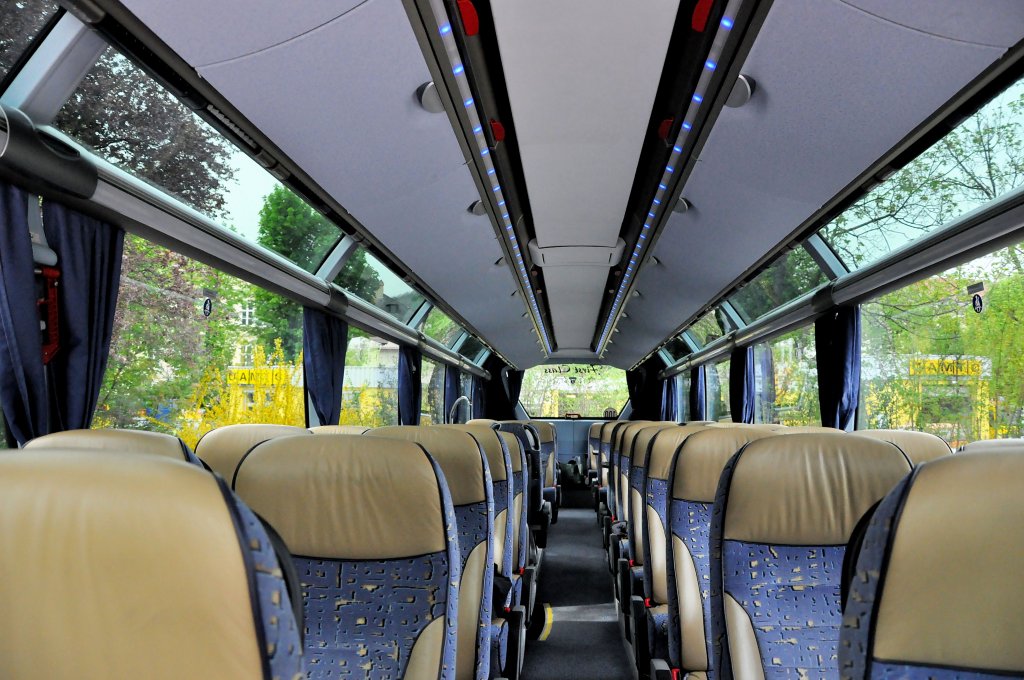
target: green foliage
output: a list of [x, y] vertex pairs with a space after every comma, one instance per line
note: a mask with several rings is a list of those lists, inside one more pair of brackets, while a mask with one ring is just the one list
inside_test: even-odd
[[376, 303], [383, 294], [383, 282], [379, 274], [368, 261], [366, 249], [358, 248], [351, 256], [334, 282], [343, 289], [356, 295], [367, 302]]
[[543, 365], [527, 369], [524, 374], [520, 400], [530, 416], [537, 418], [563, 417], [566, 412], [578, 413], [585, 417], [603, 417], [604, 409], [611, 408], [618, 413], [629, 398], [624, 371], [611, 366], [592, 364], [561, 364], [557, 365]]

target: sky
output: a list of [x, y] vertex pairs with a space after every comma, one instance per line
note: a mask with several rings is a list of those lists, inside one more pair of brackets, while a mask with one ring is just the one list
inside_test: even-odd
[[279, 183], [274, 177], [243, 152], [237, 151], [231, 159], [231, 164], [235, 171], [235, 181], [229, 184], [225, 199], [225, 208], [228, 218], [229, 225], [234, 227], [246, 240], [255, 241], [258, 235], [259, 213], [264, 199]]

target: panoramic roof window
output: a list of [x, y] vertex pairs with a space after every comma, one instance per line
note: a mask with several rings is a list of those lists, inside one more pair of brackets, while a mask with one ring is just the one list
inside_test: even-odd
[[346, 291], [355, 295], [402, 321], [406, 324], [423, 303], [425, 299], [375, 257], [363, 248], [358, 248], [348, 260], [334, 282]]
[[716, 307], [697, 319], [687, 330], [694, 339], [703, 347], [736, 329], [720, 307]]
[[678, 360], [692, 353], [692, 351], [688, 343], [680, 336], [675, 336], [663, 347], [673, 360]]
[[53, 125], [102, 157], [232, 230], [248, 241], [260, 244], [294, 262], [307, 271], [314, 272], [342, 235], [341, 231], [118, 52], [108, 47], [60, 111]]
[[34, 0], [16, 0], [0, 4], [0, 78], [5, 78], [20, 56], [33, 41], [47, 21], [58, 11], [57, 3]]
[[462, 328], [439, 309], [434, 306], [427, 315], [422, 327], [424, 334], [449, 348], [462, 333]]
[[825, 275], [804, 248], [799, 247], [787, 252], [730, 297], [729, 301], [746, 323], [750, 322], [814, 289], [828, 280]]
[[821, 234], [849, 269], [858, 269], [978, 208], [999, 198], [1024, 184], [1024, 82], [1017, 81], [921, 155], [874, 189], [821, 230]]
[[460, 346], [458, 350], [460, 354], [471, 362], [478, 363], [478, 358], [487, 347], [479, 340], [470, 334]]
[[614, 417], [618, 415], [628, 398], [625, 371], [610, 366], [591, 364], [560, 364], [536, 366], [525, 371], [519, 400], [531, 417], [556, 418], [572, 415], [588, 418]]

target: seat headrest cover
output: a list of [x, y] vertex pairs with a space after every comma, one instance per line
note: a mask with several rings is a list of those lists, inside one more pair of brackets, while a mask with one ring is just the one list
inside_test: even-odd
[[483, 425], [488, 426], [492, 428], [499, 422], [493, 419], [481, 418], [471, 419], [465, 424], [474, 425]]
[[714, 502], [719, 480], [724, 467], [737, 451], [751, 441], [771, 436], [776, 436], [775, 432], [756, 428], [707, 428], [704, 430], [693, 434], [685, 440], [677, 458], [672, 487], [673, 498], [681, 500], [709, 503]]
[[620, 454], [632, 457], [632, 445], [635, 435], [644, 428], [656, 424], [650, 421], [633, 421], [624, 427], [619, 429], [616, 439], [617, 439], [616, 447]]
[[825, 434], [836, 433], [844, 433], [844, 431], [836, 428], [812, 425], [805, 425], [803, 426], [794, 426], [786, 427], [785, 432], [788, 434], [814, 434], [821, 433]]
[[756, 439], [745, 446], [736, 461], [729, 488], [723, 538], [756, 543], [796, 545], [845, 545], [862, 515], [912, 469], [901, 450], [888, 442], [838, 433], [818, 434], [787, 434]]
[[540, 442], [542, 443], [555, 442], [556, 432], [555, 426], [549, 422], [536, 420], [530, 420], [525, 423], [536, 428], [540, 437]]
[[1024, 445], [1012, 450], [945, 457], [918, 468], [896, 521], [889, 560], [883, 576], [874, 637], [874, 658], [967, 669], [990, 669], [1019, 675], [1024, 669], [1024, 647], [1019, 640], [1024, 622], [1024, 591], [1019, 578], [1024, 559], [1024, 493]]
[[111, 429], [103, 429], [89, 430], [83, 429], [58, 432], [39, 437], [26, 443], [23, 449], [49, 449], [105, 451], [157, 455], [179, 460], [186, 460], [185, 450], [179, 437], [167, 434], [137, 430]]
[[357, 425], [322, 425], [309, 428], [309, 431], [315, 434], [364, 434], [373, 428]]
[[523, 466], [523, 452], [521, 440], [512, 433], [504, 431], [499, 431], [499, 436], [504, 440], [506, 447], [509, 451], [511, 460], [513, 474], [522, 472]]
[[114, 452], [49, 449], [0, 456], [0, 596], [5, 614], [0, 620], [0, 650], [4, 677], [217, 678], [264, 678], [247, 572], [235, 524], [216, 478], [195, 465], [158, 456], [127, 456]]
[[450, 424], [446, 425], [435, 425], [429, 427], [448, 429], [469, 433], [475, 438], [485, 453], [490, 469], [492, 480], [495, 482], [508, 481], [508, 474], [505, 461], [505, 451], [502, 439], [497, 430], [481, 425], [457, 424]]
[[958, 449], [958, 453], [971, 453], [995, 451], [1008, 450], [1024, 450], [1024, 439], [996, 439], [994, 440], [981, 440], [969, 443], [962, 446]]
[[487, 497], [485, 486], [484, 460], [480, 446], [474, 437], [468, 433], [452, 429], [427, 426], [393, 426], [378, 428], [368, 432], [364, 436], [400, 439], [420, 444], [439, 464], [445, 476], [452, 499], [453, 505], [460, 506], [486, 501]]
[[230, 483], [238, 464], [248, 451], [261, 442], [278, 437], [311, 434], [307, 429], [285, 425], [259, 424], [237, 424], [217, 428], [206, 433], [197, 444], [195, 450], [196, 455]]
[[604, 423], [601, 427], [601, 431], [600, 438], [602, 443], [610, 443], [612, 434], [616, 426], [623, 422], [621, 421], [612, 420]]
[[652, 441], [660, 431], [677, 427], [680, 427], [674, 423], [658, 423], [651, 424], [641, 429], [636, 435], [632, 443], [632, 465], [635, 467], [644, 467], [647, 463], [648, 455], [650, 447]]
[[688, 426], [678, 426], [657, 431], [652, 444], [648, 453], [647, 468], [648, 478], [663, 480], [668, 480], [671, 470], [671, 466], [676, 452], [680, 446], [690, 435], [708, 429], [703, 425]]
[[600, 436], [601, 427], [603, 426], [603, 423], [595, 422], [590, 425], [588, 432], [588, 437], [595, 438]]
[[277, 530], [295, 556], [342, 560], [403, 558], [437, 552], [446, 549], [446, 536], [439, 481], [430, 458], [422, 446], [414, 442], [364, 435], [319, 435], [276, 438], [258, 445], [239, 466], [233, 486], [243, 500]]
[[951, 448], [943, 439], [930, 433], [908, 430], [877, 429], [873, 430], [861, 430], [851, 433], [858, 436], [863, 436], [890, 442], [899, 447], [914, 464], [919, 464], [951, 454]]

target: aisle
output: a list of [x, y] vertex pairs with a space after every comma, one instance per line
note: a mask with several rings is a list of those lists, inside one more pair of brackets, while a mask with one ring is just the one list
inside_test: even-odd
[[590, 501], [589, 491], [578, 491], [565, 494], [569, 507], [563, 507], [559, 514], [559, 523], [552, 528], [545, 556], [538, 597], [538, 603], [548, 603], [552, 609], [553, 620], [547, 640], [531, 640], [527, 642], [523, 680], [570, 680], [574, 678], [593, 680], [625, 680], [634, 677], [620, 631], [613, 599], [611, 577], [607, 568], [607, 557], [602, 547], [601, 536]]

